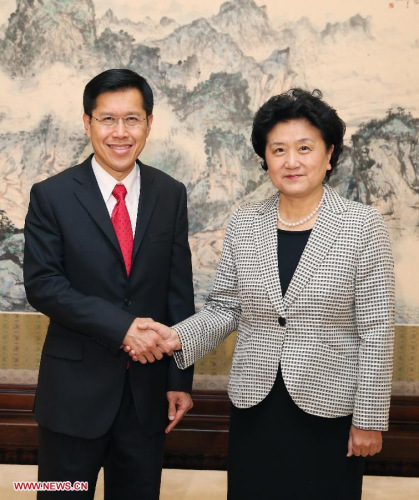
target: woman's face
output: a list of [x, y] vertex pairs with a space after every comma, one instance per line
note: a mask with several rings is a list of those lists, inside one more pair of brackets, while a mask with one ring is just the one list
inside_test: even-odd
[[331, 170], [330, 160], [333, 150], [333, 145], [328, 150], [319, 130], [304, 119], [296, 119], [286, 122], [279, 123], [268, 133], [265, 153], [265, 157], [268, 168], [267, 172], [276, 188], [285, 196], [303, 198], [314, 194], [322, 189], [322, 183], [328, 170]]

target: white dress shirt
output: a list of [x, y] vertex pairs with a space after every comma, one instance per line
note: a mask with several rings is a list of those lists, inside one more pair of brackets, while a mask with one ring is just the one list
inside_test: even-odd
[[92, 162], [92, 168], [110, 216], [111, 217], [114, 208], [117, 202], [116, 198], [111, 194], [116, 184], [123, 184], [127, 190], [125, 201], [131, 222], [133, 237], [135, 237], [135, 232], [137, 219], [140, 190], [140, 170], [137, 162], [127, 177], [124, 178], [122, 182], [119, 182], [112, 176], [102, 168], [93, 155]]

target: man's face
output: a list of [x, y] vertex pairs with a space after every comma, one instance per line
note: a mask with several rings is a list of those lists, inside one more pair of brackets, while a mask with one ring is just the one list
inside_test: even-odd
[[[84, 113], [83, 118], [86, 134], [91, 140], [97, 162], [102, 168], [119, 181], [125, 178], [131, 171], [135, 164], [135, 161], [143, 149], [150, 131], [153, 117], [149, 116], [146, 121], [146, 112], [143, 106], [143, 96], [137, 88], [102, 93], [98, 96], [92, 114], [92, 119]], [[111, 118], [124, 118], [131, 117], [134, 122], [138, 119], [137, 126], [127, 126], [123, 119], [118, 119], [113, 126], [105, 126], [106, 121]]]

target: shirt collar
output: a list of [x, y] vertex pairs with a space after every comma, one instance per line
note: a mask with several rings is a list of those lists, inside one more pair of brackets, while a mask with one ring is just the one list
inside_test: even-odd
[[112, 192], [116, 184], [123, 184], [127, 190], [127, 200], [131, 203], [138, 193], [136, 186], [140, 176], [140, 171], [137, 162], [131, 172], [124, 178], [122, 182], [119, 182], [101, 167], [93, 155], [92, 160], [92, 167], [101, 192], [106, 203], [112, 195]]

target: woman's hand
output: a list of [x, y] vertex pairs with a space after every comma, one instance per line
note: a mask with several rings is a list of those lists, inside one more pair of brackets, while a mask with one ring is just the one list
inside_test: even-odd
[[352, 425], [350, 431], [348, 445], [348, 452], [347, 457], [356, 456], [362, 456], [364, 457], [373, 455], [380, 452], [382, 448], [382, 435], [381, 431], [369, 430], [363, 430]]

